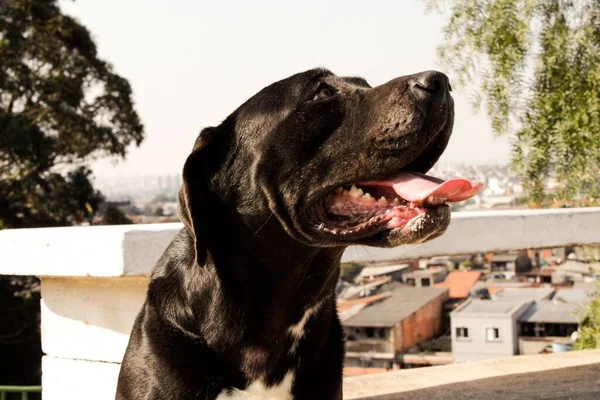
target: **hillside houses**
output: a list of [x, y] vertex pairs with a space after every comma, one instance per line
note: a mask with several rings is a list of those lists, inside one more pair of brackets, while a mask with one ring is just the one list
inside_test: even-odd
[[[338, 297], [338, 312], [347, 336], [347, 365], [352, 374], [365, 373], [400, 368], [410, 368], [454, 362], [467, 362], [515, 355], [568, 350], [572, 344], [572, 337], [579, 327], [579, 312], [587, 303], [595, 287], [592, 282], [599, 274], [597, 264], [584, 262], [572, 256], [563, 263], [549, 251], [510, 253], [497, 257], [493, 254], [437, 258], [384, 265], [370, 265], [363, 268], [351, 282], [346, 282]], [[519, 265], [529, 265], [526, 271], [520, 270]]]

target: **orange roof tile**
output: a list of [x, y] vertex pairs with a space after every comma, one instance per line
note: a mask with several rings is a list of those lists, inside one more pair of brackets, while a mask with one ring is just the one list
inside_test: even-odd
[[482, 272], [476, 271], [451, 271], [443, 282], [435, 284], [434, 287], [444, 287], [449, 288], [449, 297], [455, 299], [468, 297], [470, 291], [480, 278]]

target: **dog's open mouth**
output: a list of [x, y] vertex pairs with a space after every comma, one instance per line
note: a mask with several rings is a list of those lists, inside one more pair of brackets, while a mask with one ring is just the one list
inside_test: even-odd
[[[481, 183], [471, 184], [467, 179], [454, 179], [446, 181], [419, 173], [405, 171], [388, 180], [363, 182], [339, 187], [324, 196], [312, 206], [309, 212], [316, 229], [327, 234], [355, 239], [374, 235], [383, 231], [406, 230], [413, 232], [433, 230], [440, 220], [449, 220], [449, 209], [446, 203], [465, 201], [474, 196], [482, 187]], [[410, 236], [424, 236], [418, 234]]]

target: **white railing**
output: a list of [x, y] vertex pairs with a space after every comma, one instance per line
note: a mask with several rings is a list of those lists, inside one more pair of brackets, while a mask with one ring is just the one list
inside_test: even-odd
[[[9, 230], [0, 231], [0, 274], [36, 275], [42, 278], [42, 345], [45, 356], [43, 362], [44, 399], [112, 399], [114, 395], [117, 375], [133, 321], [143, 301], [150, 271], [170, 241], [181, 228], [181, 224], [139, 225]], [[494, 211], [454, 213], [449, 228], [443, 236], [424, 244], [403, 246], [393, 249], [354, 247], [347, 250], [343, 257], [343, 262], [387, 261], [408, 258], [507, 250], [554, 247], [575, 244], [600, 244], [600, 208], [581, 209]], [[347, 398], [361, 398], [362, 394], [353, 393], [353, 380], [349, 380], [345, 390]], [[380, 379], [364, 377], [360, 380]]]

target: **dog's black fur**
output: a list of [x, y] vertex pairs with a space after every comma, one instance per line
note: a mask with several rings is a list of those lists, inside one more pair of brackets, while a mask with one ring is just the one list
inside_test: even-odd
[[[393, 176], [403, 169], [425, 172], [435, 163], [447, 144], [453, 121], [453, 105], [446, 76], [432, 72], [402, 77], [372, 89], [362, 78], [341, 78], [322, 68], [300, 73], [266, 87], [231, 114], [220, 126], [203, 129], [185, 165], [179, 200], [181, 218], [185, 226], [164, 253], [153, 271], [145, 303], [135, 322], [119, 378], [117, 399], [212, 399], [260, 380], [266, 387], [279, 384], [288, 372], [294, 372], [292, 391], [294, 399], [338, 399], [342, 397], [343, 333], [336, 311], [335, 289], [341, 255], [348, 244], [391, 246], [425, 240], [443, 233], [450, 215], [443, 210], [436, 223], [416, 231], [388, 231], [357, 235], [337, 236], [317, 230], [310, 216], [309, 207], [326, 193], [343, 184]], [[308, 318], [302, 337], [297, 342], [288, 329], [302, 320], [305, 311], [317, 305], [318, 311]]]

